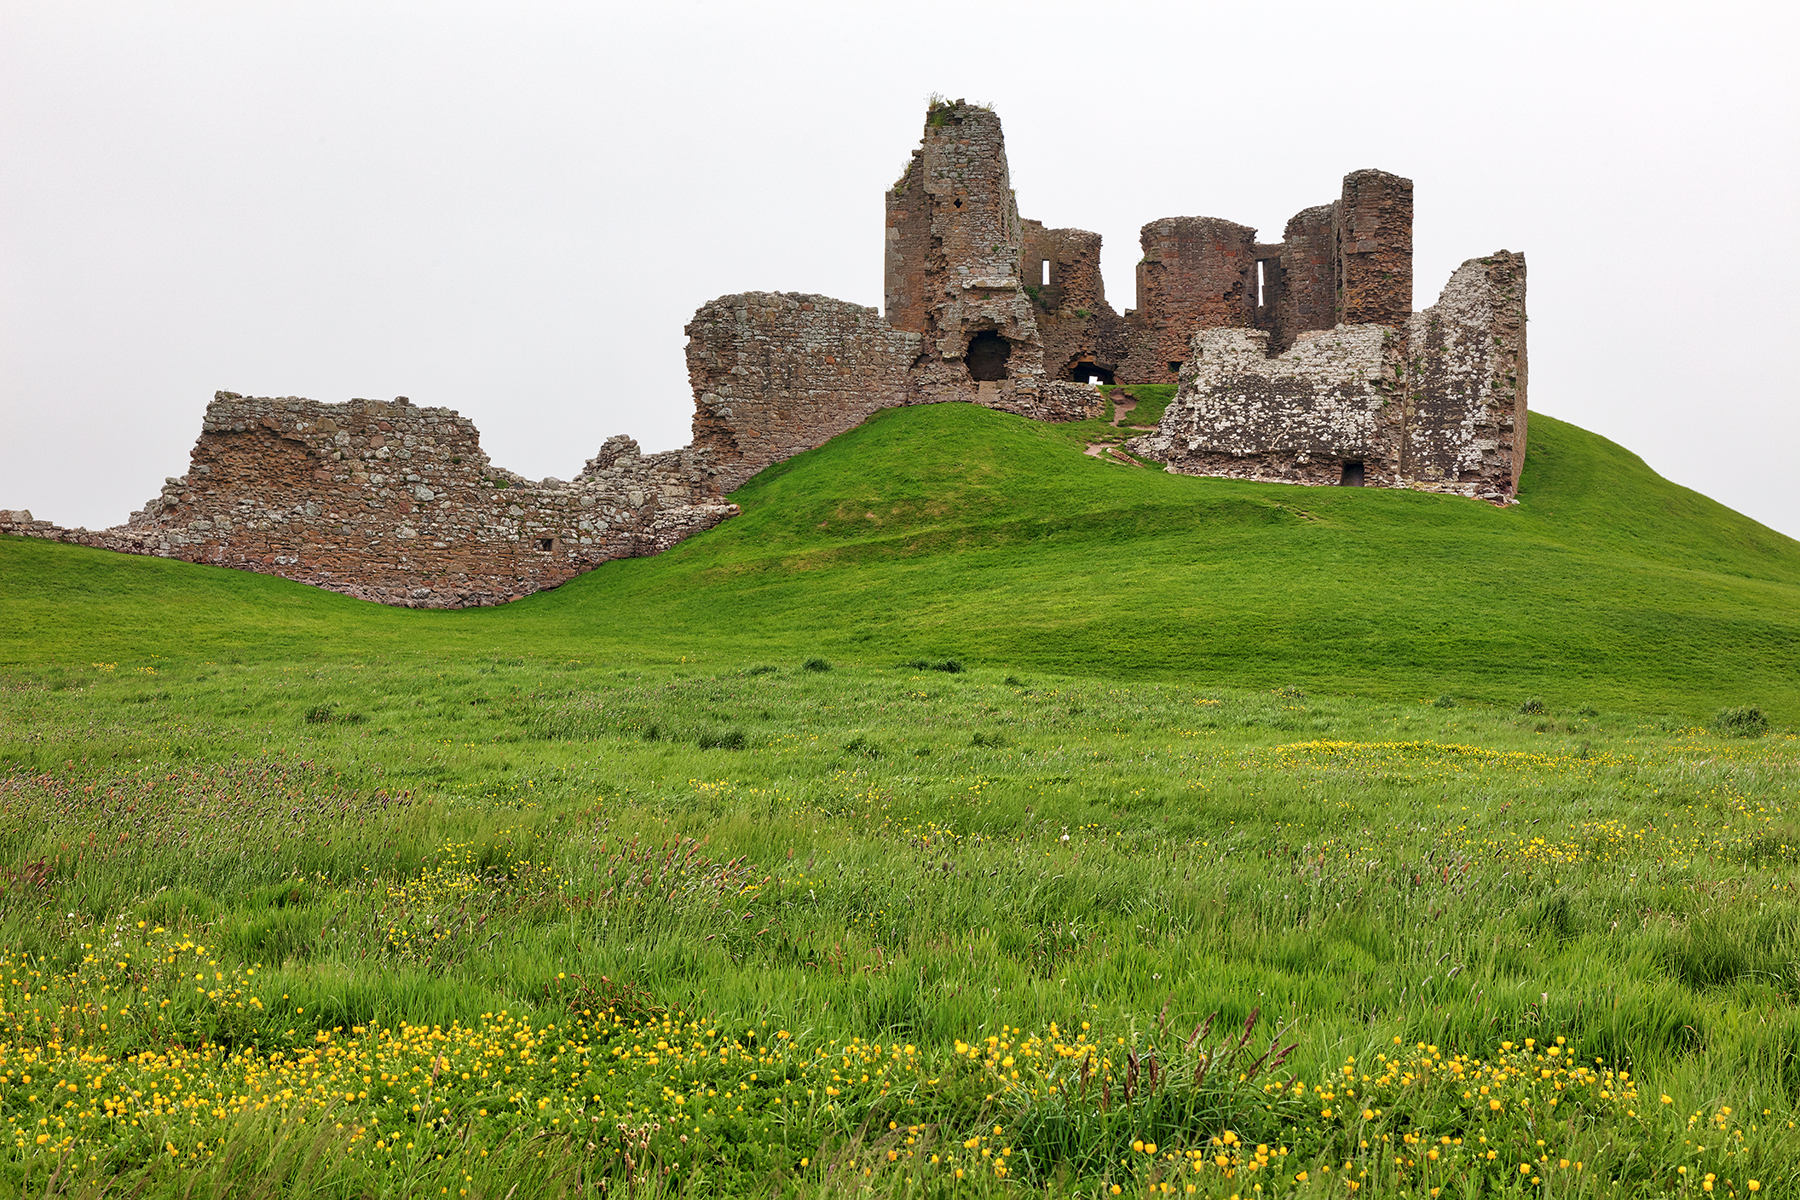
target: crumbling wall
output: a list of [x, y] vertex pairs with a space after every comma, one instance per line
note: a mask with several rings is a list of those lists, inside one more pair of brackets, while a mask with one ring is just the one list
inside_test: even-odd
[[1271, 346], [1278, 351], [1286, 350], [1302, 332], [1331, 329], [1338, 323], [1336, 312], [1336, 276], [1335, 203], [1304, 209], [1287, 222], [1282, 240], [1273, 258], [1263, 259], [1265, 303], [1259, 312], [1258, 327], [1272, 331]]
[[1341, 325], [1332, 330], [1300, 332], [1287, 352], [1267, 357], [1269, 331], [1201, 330], [1192, 338], [1193, 359], [1156, 432], [1128, 443], [1136, 453], [1165, 462], [1178, 473], [1314, 484], [1350, 483], [1448, 492], [1506, 504], [1516, 494], [1526, 441], [1525, 263], [1522, 255], [1504, 251], [1465, 263], [1452, 275], [1437, 305], [1410, 317], [1403, 331], [1379, 324]]
[[1394, 486], [1399, 437], [1397, 394], [1402, 355], [1402, 339], [1380, 326], [1364, 325], [1301, 334], [1289, 351], [1270, 358], [1267, 330], [1206, 329], [1193, 334], [1192, 360], [1156, 431], [1126, 443], [1132, 452], [1167, 463], [1171, 472], [1310, 484], [1340, 484], [1350, 463], [1370, 486]]
[[1140, 231], [1143, 259], [1137, 267], [1137, 301], [1129, 357], [1118, 372], [1121, 383], [1175, 383], [1196, 329], [1249, 328], [1255, 324], [1257, 294], [1255, 279], [1255, 229], [1210, 217], [1170, 217], [1151, 222]]
[[574, 481], [530, 481], [490, 464], [473, 423], [451, 410], [361, 399], [330, 405], [299, 398], [250, 398], [220, 391], [208, 407], [187, 475], [167, 481], [160, 495], [122, 526], [105, 531], [65, 530], [22, 513], [0, 514], [0, 532], [264, 572], [386, 604], [434, 608], [490, 605], [551, 588], [608, 560], [659, 553], [738, 511], [721, 499], [703, 453], [691, 449], [644, 456], [630, 438], [612, 438]]
[[1499, 502], [1515, 494], [1523, 464], [1527, 422], [1526, 269], [1523, 254], [1503, 251], [1463, 263], [1452, 275], [1436, 304], [1409, 319], [1405, 430], [1400, 469], [1410, 486], [1461, 493]]
[[1335, 232], [1338, 279], [1337, 322], [1345, 324], [1373, 323], [1403, 329], [1412, 312], [1412, 261], [1413, 181], [1384, 171], [1367, 169], [1353, 172], [1344, 178], [1336, 215]]
[[[1100, 268], [1101, 234], [1079, 229], [1046, 229], [1038, 222], [1026, 220], [1021, 269], [1026, 291], [1037, 303], [1036, 319], [1043, 345], [1045, 375], [1048, 379], [1085, 382], [1092, 376], [1104, 383], [1114, 382], [1117, 369], [1129, 353], [1130, 329], [1106, 299]], [[1045, 262], [1050, 263], [1049, 282], [1038, 284]]]
[[[1011, 186], [1000, 121], [992, 111], [960, 101], [934, 104], [928, 111], [922, 144], [887, 197], [888, 252], [885, 290], [889, 324], [900, 330], [919, 333], [924, 341], [911, 384], [924, 400], [971, 400], [1003, 409], [1030, 405], [1043, 377], [1043, 349], [1030, 297], [1019, 274], [1024, 233]], [[994, 337], [1002, 343], [996, 355], [970, 356], [979, 338], [991, 344]]]
[[692, 447], [706, 451], [721, 490], [730, 492], [767, 466], [814, 447], [858, 425], [877, 410], [913, 401], [907, 374], [921, 351], [921, 335], [893, 329], [874, 309], [817, 295], [745, 293], [722, 297], [702, 306], [686, 328], [688, 372], [696, 403]]

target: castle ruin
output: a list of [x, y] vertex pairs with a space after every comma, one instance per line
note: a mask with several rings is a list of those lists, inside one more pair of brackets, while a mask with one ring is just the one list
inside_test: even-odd
[[0, 532], [266, 572], [386, 604], [420, 607], [490, 606], [553, 587], [608, 560], [658, 553], [738, 512], [724, 497], [765, 467], [822, 444], [887, 407], [961, 400], [1048, 422], [1094, 419], [1105, 407], [1092, 383], [1179, 385], [1157, 429], [1126, 444], [1174, 472], [1306, 484], [1417, 488], [1509, 503], [1516, 492], [1527, 432], [1524, 256], [1503, 251], [1462, 264], [1432, 308], [1412, 312], [1412, 182], [1376, 169], [1350, 173], [1334, 201], [1296, 213], [1278, 243], [1257, 243], [1255, 229], [1210, 217], [1169, 217], [1143, 226], [1135, 308], [1119, 315], [1103, 295], [1099, 234], [1021, 219], [1010, 182], [1000, 122], [992, 110], [958, 101], [931, 105], [921, 143], [886, 199], [884, 311], [810, 294], [740, 293], [703, 304], [685, 330], [695, 410], [689, 447], [646, 456], [629, 437], [610, 438], [574, 481], [531, 481], [490, 465], [472, 423], [451, 410], [361, 399], [339, 404], [216, 393], [188, 468], [124, 526], [102, 531], [62, 528], [20, 512], [0, 511]]

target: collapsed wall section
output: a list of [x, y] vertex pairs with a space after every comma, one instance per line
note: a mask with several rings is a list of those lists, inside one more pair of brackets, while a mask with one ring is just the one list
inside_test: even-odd
[[1364, 325], [1302, 334], [1288, 352], [1269, 357], [1267, 330], [1205, 329], [1192, 335], [1192, 362], [1183, 372], [1180, 390], [1165, 412], [1157, 431], [1126, 443], [1132, 452], [1167, 463], [1170, 472], [1309, 484], [1340, 484], [1349, 475], [1375, 486], [1396, 485], [1392, 465], [1398, 459], [1397, 378], [1402, 360], [1400, 338], [1380, 326]]
[[1526, 270], [1523, 254], [1504, 251], [1463, 263], [1452, 275], [1436, 304], [1409, 319], [1405, 433], [1400, 471], [1412, 486], [1502, 501], [1516, 493], [1523, 462], [1527, 431]]
[[275, 574], [363, 599], [411, 607], [448, 608], [497, 604], [558, 585], [606, 561], [660, 552], [738, 511], [721, 500], [703, 454], [690, 449], [644, 456], [630, 438], [611, 438], [575, 481], [530, 481], [490, 464], [473, 423], [451, 410], [361, 399], [330, 405], [299, 398], [252, 398], [220, 391], [208, 407], [187, 475], [167, 481], [160, 495], [122, 526], [102, 531], [64, 529], [20, 513], [0, 513], [0, 532]]
[[695, 399], [692, 448], [706, 451], [721, 491], [730, 492], [767, 466], [817, 446], [863, 422], [877, 410], [911, 402], [908, 372], [920, 353], [921, 335], [892, 328], [874, 309], [821, 296], [757, 292], [725, 296], [703, 305], [686, 328], [688, 372]]

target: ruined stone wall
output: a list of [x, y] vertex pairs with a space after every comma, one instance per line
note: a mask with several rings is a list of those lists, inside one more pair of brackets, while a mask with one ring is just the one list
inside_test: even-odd
[[1375, 323], [1403, 329], [1412, 312], [1412, 263], [1413, 181], [1380, 170], [1366, 169], [1350, 173], [1344, 179], [1336, 213], [1335, 234], [1338, 275], [1337, 324]]
[[1192, 340], [1193, 359], [1156, 432], [1127, 443], [1136, 453], [1165, 462], [1174, 472], [1312, 484], [1355, 483], [1455, 493], [1504, 504], [1516, 494], [1526, 441], [1525, 263], [1522, 255], [1502, 251], [1464, 264], [1452, 276], [1437, 305], [1411, 317], [1402, 331], [1378, 324], [1341, 325], [1332, 330], [1301, 332], [1287, 352], [1266, 357], [1270, 333], [1262, 330], [1201, 330]]
[[1352, 172], [1334, 203], [1304, 210], [1288, 222], [1281, 244], [1257, 245], [1254, 229], [1209, 217], [1162, 218], [1143, 227], [1137, 309], [1118, 315], [1103, 295], [1099, 234], [1019, 219], [999, 119], [993, 112], [959, 101], [929, 107], [921, 145], [886, 198], [885, 314], [812, 294], [739, 293], [704, 304], [688, 327], [688, 367], [696, 406], [690, 447], [646, 457], [629, 438], [611, 438], [575, 481], [529, 481], [490, 465], [472, 423], [448, 410], [358, 399], [338, 405], [217, 393], [189, 469], [124, 526], [100, 532], [64, 529], [17, 512], [0, 512], [0, 531], [273, 573], [379, 602], [436, 608], [497, 603], [554, 586], [609, 559], [658, 552], [738, 511], [721, 497], [767, 466], [820, 445], [887, 406], [963, 400], [1049, 422], [1095, 418], [1105, 406], [1095, 389], [1072, 382], [1094, 369], [1120, 383], [1181, 383], [1159, 429], [1131, 446], [1181, 472], [1334, 484], [1356, 463], [1358, 483], [1448, 490], [1504, 503], [1516, 490], [1525, 442], [1524, 258], [1505, 252], [1463, 264], [1433, 309], [1411, 316], [1412, 182], [1378, 170]]
[[1401, 472], [1411, 486], [1502, 500], [1515, 494], [1523, 464], [1527, 425], [1526, 274], [1524, 255], [1504, 251], [1466, 262], [1453, 273], [1436, 304], [1411, 318], [1408, 328], [1406, 434], [1402, 447]]
[[[928, 111], [921, 145], [887, 198], [888, 244], [886, 293], [890, 326], [922, 334], [924, 342], [911, 384], [924, 400], [968, 400], [997, 407], [1030, 406], [1044, 377], [1042, 344], [1035, 318], [1036, 305], [1025, 291], [1019, 268], [1025, 234], [1011, 186], [1000, 121], [992, 111], [961, 101], [933, 105]], [[1004, 365], [994, 368], [992, 357], [971, 355], [971, 347], [984, 333], [1000, 339]]]
[[333, 405], [297, 398], [250, 398], [220, 391], [208, 407], [187, 475], [174, 479], [124, 526], [104, 531], [66, 530], [22, 513], [0, 514], [0, 532], [257, 571], [388, 604], [438, 608], [496, 604], [555, 586], [608, 560], [660, 552], [738, 511], [721, 499], [703, 454], [689, 449], [644, 457], [630, 438], [611, 438], [575, 481], [530, 481], [490, 464], [472, 422], [451, 410], [361, 399]]
[[1044, 371], [1047, 379], [1085, 382], [1091, 369], [1097, 368], [1103, 382], [1113, 382], [1116, 369], [1129, 353], [1130, 328], [1108, 303], [1100, 270], [1101, 234], [1079, 229], [1045, 229], [1038, 221], [1024, 221], [1026, 237], [1020, 270], [1029, 295], [1033, 292], [1032, 280], [1041, 279], [1042, 262], [1051, 262], [1050, 285], [1038, 285], [1036, 319], [1043, 345]]
[[857, 425], [878, 410], [914, 401], [907, 374], [921, 351], [921, 335], [893, 329], [874, 309], [813, 294], [746, 293], [719, 298], [700, 308], [686, 328], [688, 372], [696, 403], [692, 447], [706, 451], [722, 491], [734, 490], [766, 466], [822, 444]]
[[1395, 469], [1399, 456], [1398, 376], [1402, 361], [1402, 339], [1380, 326], [1364, 325], [1301, 334], [1289, 351], [1270, 358], [1267, 330], [1209, 329], [1198, 331], [1191, 341], [1192, 363], [1183, 371], [1180, 391], [1165, 412], [1157, 431], [1126, 443], [1131, 451], [1166, 463], [1173, 472], [1286, 482], [1336, 485], [1342, 481], [1344, 463], [1363, 463], [1364, 479], [1370, 486], [1398, 486]]
[[1249, 328], [1255, 324], [1255, 229], [1231, 222], [1209, 217], [1173, 217], [1150, 222], [1140, 231], [1143, 259], [1137, 269], [1137, 304], [1130, 357], [1120, 368], [1119, 381], [1135, 383], [1172, 383], [1178, 376], [1169, 364], [1185, 362], [1194, 330], [1212, 328]]
[[1272, 346], [1277, 352], [1290, 347], [1301, 332], [1333, 328], [1338, 323], [1336, 314], [1335, 203], [1305, 209], [1288, 220], [1278, 252], [1272, 260], [1265, 260], [1265, 311], [1259, 314], [1258, 327], [1272, 331]]
[[[1053, 312], [1060, 306], [1064, 272], [1058, 269], [1057, 260], [1061, 253], [1062, 235], [1070, 231], [1046, 229], [1042, 222], [1022, 217], [1019, 276], [1027, 293], [1042, 311]], [[1049, 278], [1044, 277], [1045, 263], [1050, 265]]]

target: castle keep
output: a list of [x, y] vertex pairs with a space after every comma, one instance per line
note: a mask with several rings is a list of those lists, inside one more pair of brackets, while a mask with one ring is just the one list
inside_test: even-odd
[[1432, 307], [1412, 312], [1412, 182], [1376, 169], [1351, 173], [1334, 201], [1297, 212], [1276, 243], [1257, 243], [1255, 229], [1209, 217], [1164, 217], [1143, 226], [1135, 308], [1118, 314], [1103, 295], [1099, 234], [1021, 219], [1010, 182], [1000, 123], [994, 112], [959, 101], [931, 105], [921, 144], [886, 198], [884, 312], [816, 295], [751, 293], [723, 296], [700, 307], [685, 331], [695, 411], [689, 447], [646, 456], [629, 437], [611, 437], [573, 481], [530, 481], [489, 464], [472, 423], [449, 410], [362, 399], [339, 404], [216, 393], [188, 468], [124, 526], [102, 531], [61, 528], [22, 512], [0, 511], [0, 532], [267, 572], [386, 604], [454, 608], [503, 602], [555, 586], [608, 560], [660, 552], [738, 512], [724, 497], [765, 467], [822, 444], [886, 407], [962, 400], [1048, 422], [1096, 418], [1104, 406], [1090, 382], [1179, 385], [1158, 427], [1127, 446], [1175, 472], [1308, 484], [1408, 487], [1509, 503], [1517, 489], [1526, 437], [1525, 258], [1505, 251], [1463, 263]]

